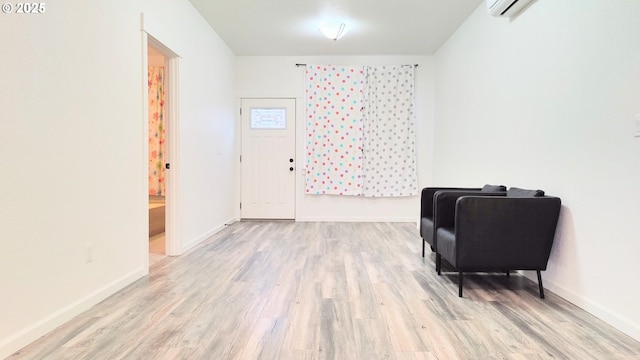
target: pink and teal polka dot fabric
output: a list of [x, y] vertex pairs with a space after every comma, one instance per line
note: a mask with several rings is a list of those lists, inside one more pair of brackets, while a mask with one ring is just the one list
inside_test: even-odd
[[418, 193], [415, 148], [415, 125], [413, 109], [414, 66], [354, 66], [308, 65], [306, 69], [305, 96], [306, 194], [321, 195], [345, 195], [375, 197], [412, 196]]
[[363, 195], [362, 182], [362, 160], [363, 126], [362, 114], [363, 66], [308, 65], [306, 71], [307, 78], [305, 95], [306, 117], [306, 194]]

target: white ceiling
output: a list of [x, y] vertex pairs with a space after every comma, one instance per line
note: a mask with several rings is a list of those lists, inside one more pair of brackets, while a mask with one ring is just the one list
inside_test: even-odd
[[[307, 55], [393, 55], [433, 54], [484, 0], [189, 0], [235, 53], [242, 56]], [[335, 41], [324, 38], [318, 29], [319, 23], [332, 19], [344, 21], [348, 26], [348, 32], [342, 39]]]

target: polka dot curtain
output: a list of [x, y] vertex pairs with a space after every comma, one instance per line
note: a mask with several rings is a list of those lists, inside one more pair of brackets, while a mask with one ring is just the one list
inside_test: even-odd
[[417, 194], [417, 179], [415, 161], [415, 137], [413, 113], [413, 66], [380, 66], [376, 67], [319, 65], [307, 65], [306, 70], [305, 96], [306, 136], [306, 194], [350, 195], [376, 197], [409, 196]]
[[363, 161], [364, 183], [364, 196], [375, 197], [411, 196], [418, 194], [415, 146], [415, 123], [413, 110], [414, 104], [414, 65], [405, 65], [403, 66], [368, 66], [365, 70], [363, 122], [364, 126], [364, 153]]
[[362, 109], [363, 74], [364, 70], [362, 66], [307, 65], [306, 73], [306, 194], [362, 195], [362, 148], [363, 136]]

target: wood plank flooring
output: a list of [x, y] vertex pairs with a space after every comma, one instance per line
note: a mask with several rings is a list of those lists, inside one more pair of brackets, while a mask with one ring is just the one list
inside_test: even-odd
[[433, 253], [422, 259], [419, 236], [414, 224], [400, 223], [310, 223], [243, 221], [232, 225], [183, 256], [167, 258], [153, 265], [150, 274], [13, 355], [8, 359], [161, 359], [284, 359], [366, 359], [427, 360], [472, 359], [640, 359], [640, 343], [548, 291], [544, 300], [539, 299], [537, 285], [516, 273], [507, 279], [502, 273], [465, 276], [465, 298], [458, 298], [456, 273], [435, 274]]

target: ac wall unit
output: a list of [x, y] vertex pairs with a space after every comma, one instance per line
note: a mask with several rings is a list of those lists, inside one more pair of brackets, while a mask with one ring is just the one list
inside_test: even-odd
[[532, 0], [487, 0], [487, 5], [488, 11], [492, 16], [501, 17], [510, 17], [515, 15], [521, 11]]

